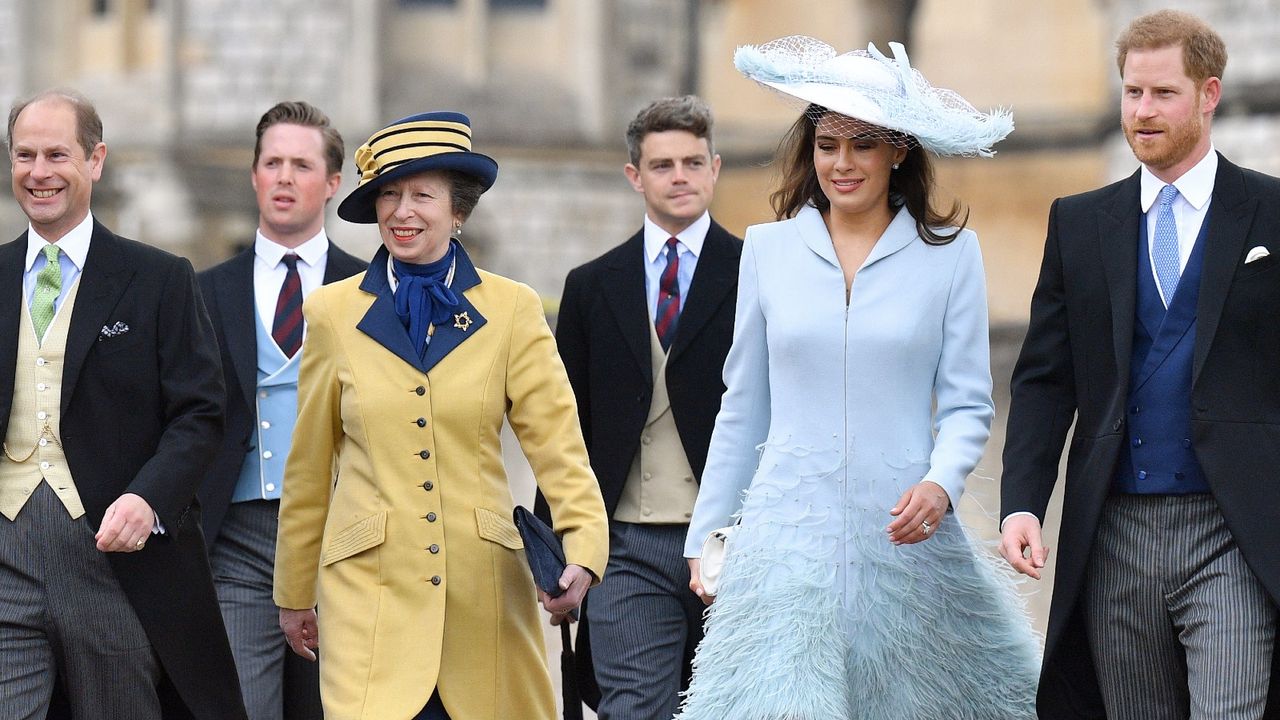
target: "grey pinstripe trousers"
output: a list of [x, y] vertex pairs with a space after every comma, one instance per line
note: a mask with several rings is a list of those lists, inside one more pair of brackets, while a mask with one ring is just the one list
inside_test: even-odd
[[95, 548], [94, 532], [84, 515], [73, 521], [53, 490], [41, 481], [13, 522], [0, 515], [0, 718], [7, 720], [44, 720], [57, 675], [61, 677], [70, 708], [75, 718], [129, 718], [133, 720], [159, 720], [162, 711], [156, 689], [163, 674], [143, 629], [104, 554]]
[[272, 594], [279, 502], [272, 500], [257, 500], [230, 504], [218, 535], [210, 549], [210, 564], [248, 715], [251, 720], [317, 720], [323, 716], [320, 699], [318, 665], [294, 654], [288, 647], [279, 626], [278, 613]]
[[1278, 611], [1244, 561], [1213, 498], [1206, 494], [1177, 496], [1157, 495], [1117, 495], [1106, 500], [1089, 563], [1084, 597], [1085, 623], [1109, 720], [1256, 720], [1265, 712]]
[[680, 702], [679, 692], [688, 685], [684, 670], [702, 636], [703, 602], [688, 589], [689, 569], [682, 552], [688, 525], [654, 525], [613, 522], [610, 537], [610, 555], [603, 582], [590, 592], [588, 610], [593, 662], [601, 696], [598, 712], [599, 720], [648, 720], [673, 717]]

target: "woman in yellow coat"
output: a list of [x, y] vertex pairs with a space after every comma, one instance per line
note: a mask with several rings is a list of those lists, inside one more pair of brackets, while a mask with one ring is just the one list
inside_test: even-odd
[[[495, 161], [471, 150], [470, 121], [458, 113], [425, 113], [400, 120], [375, 134], [356, 154], [360, 185], [340, 204], [339, 215], [352, 222], [377, 223], [384, 243], [365, 274], [319, 288], [305, 302], [307, 333], [299, 382], [299, 414], [285, 476], [273, 591], [290, 648], [307, 658], [319, 647], [322, 699], [327, 720], [439, 718], [458, 720], [551, 720], [554, 702], [537, 608], [539, 598], [559, 623], [605, 569], [608, 531], [604, 507], [586, 455], [571, 390], [536, 294], [528, 286], [476, 269], [454, 236], [497, 174]], [[501, 459], [499, 434], [505, 417], [510, 422], [549, 505], [569, 563], [560, 583], [565, 593], [554, 600], [536, 591], [511, 517], [513, 501]]]

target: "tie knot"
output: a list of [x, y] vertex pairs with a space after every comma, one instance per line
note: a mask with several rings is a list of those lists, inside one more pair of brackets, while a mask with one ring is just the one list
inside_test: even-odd
[[675, 237], [670, 237], [666, 242], [666, 248], [670, 251], [676, 251], [677, 247], [678, 239]]
[[57, 263], [59, 260], [61, 249], [55, 244], [51, 243], [47, 243], [43, 249], [43, 253], [49, 263]]
[[282, 258], [282, 260], [287, 267], [288, 270], [292, 271], [296, 270], [296, 266], [298, 258], [298, 255], [294, 253], [287, 253]]
[[1169, 185], [1165, 185], [1160, 191], [1158, 198], [1159, 206], [1166, 207], [1171, 205], [1178, 196], [1179, 192], [1177, 188], [1171, 184]]

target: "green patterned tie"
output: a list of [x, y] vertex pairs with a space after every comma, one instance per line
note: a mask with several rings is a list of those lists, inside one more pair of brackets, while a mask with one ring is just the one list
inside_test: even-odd
[[36, 287], [31, 307], [31, 316], [37, 335], [37, 339], [42, 341], [46, 331], [55, 316], [55, 301], [61, 292], [62, 282], [62, 275], [59, 261], [60, 251], [57, 245], [48, 242], [43, 250], [47, 262], [44, 268], [37, 274]]

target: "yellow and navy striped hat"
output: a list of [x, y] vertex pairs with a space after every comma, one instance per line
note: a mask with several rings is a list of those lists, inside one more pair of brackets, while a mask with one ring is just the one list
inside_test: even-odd
[[496, 180], [498, 165], [492, 158], [472, 151], [470, 119], [464, 114], [453, 112], [429, 112], [414, 115], [398, 120], [373, 134], [368, 141], [356, 150], [354, 160], [360, 175], [357, 186], [339, 205], [338, 214], [342, 219], [356, 223], [377, 223], [374, 205], [377, 190], [388, 181], [434, 170], [453, 170], [469, 174], [481, 181], [484, 190], [488, 190]]

